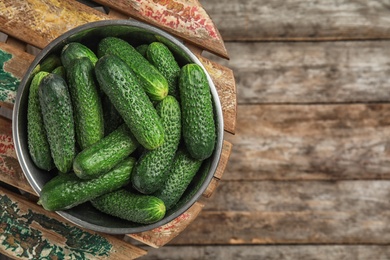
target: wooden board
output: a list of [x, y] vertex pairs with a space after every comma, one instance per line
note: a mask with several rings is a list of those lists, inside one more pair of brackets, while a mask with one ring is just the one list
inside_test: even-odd
[[321, 0], [309, 3], [304, 0], [247, 0], [241, 1], [219, 0], [201, 0], [202, 4], [214, 21], [222, 36], [225, 41], [288, 41], [349, 40], [390, 39], [390, 28], [389, 5], [388, 1], [368, 1], [346, 0], [335, 1]]
[[341, 181], [256, 181], [248, 180], [239, 182], [222, 180], [219, 185], [219, 190], [207, 204], [196, 220], [181, 234], [171, 241], [170, 245], [182, 245], [195, 244], [199, 245], [220, 244], [295, 244], [299, 245], [310, 244], [366, 244], [387, 245], [390, 241], [390, 228], [388, 224], [390, 220], [390, 204], [388, 199], [390, 195], [390, 181], [380, 180], [367, 181], [363, 180]]
[[0, 187], [0, 239], [2, 242], [0, 246], [0, 251], [12, 257], [16, 257], [19, 259], [29, 259], [46, 257], [49, 259], [135, 259], [147, 253], [146, 251], [141, 249], [126, 242], [121, 238], [109, 235], [92, 232], [69, 223], [55, 213], [46, 211], [36, 204], [19, 195], [13, 193], [4, 188]]
[[204, 54], [210, 59], [234, 71], [237, 87], [237, 99], [239, 104], [255, 104], [264, 103], [281, 104], [308, 103], [312, 104], [327, 103], [386, 102], [390, 100], [390, 77], [388, 77], [390, 69], [390, 54], [389, 41], [347, 41], [333, 42], [319, 42], [315, 44], [308, 42], [275, 42], [271, 43], [263, 42], [231, 42], [225, 43], [231, 57], [229, 61]]
[[389, 139], [390, 133], [390, 104], [327, 104], [322, 105], [240, 105], [237, 120], [237, 134], [233, 136], [227, 136], [227, 140], [231, 142], [234, 147], [224, 176], [224, 180], [292, 180], [300, 180], [381, 179], [390, 179]]

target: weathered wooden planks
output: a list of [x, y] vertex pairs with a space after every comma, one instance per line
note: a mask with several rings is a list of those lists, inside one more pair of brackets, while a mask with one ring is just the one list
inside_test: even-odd
[[142, 257], [142, 260], [163, 260], [167, 259], [174, 260], [183, 260], [181, 259], [195, 260], [214, 259], [212, 260], [245, 259], [255, 260], [262, 259], [268, 259], [289, 260], [293, 259], [328, 260], [332, 259], [355, 260], [364, 260], [368, 259], [385, 260], [390, 259], [390, 246], [385, 245], [381, 246], [369, 245], [284, 245], [237, 245], [233, 246], [221, 245], [194, 246], [189, 245], [183, 246], [172, 246], [168, 245], [162, 248], [149, 250], [146, 256]]
[[390, 102], [390, 79], [389, 75], [390, 69], [390, 41], [349, 41], [347, 42], [318, 42], [314, 45], [310, 42], [256, 42], [250, 43], [230, 42], [226, 44], [228, 50], [231, 57], [230, 61], [211, 57], [206, 52], [205, 56], [233, 70], [237, 86], [238, 104], [276, 103], [339, 103], [362, 102]]
[[202, 4], [214, 21], [225, 41], [280, 41], [325, 40], [390, 39], [389, 1], [367, 1], [347, 0], [333, 1], [321, 0], [309, 3], [303, 0], [246, 0], [242, 1], [218, 0], [201, 0]]
[[146, 251], [130, 244], [117, 237], [89, 231], [71, 224], [63, 220], [60, 216], [53, 212], [47, 212], [34, 203], [1, 187], [0, 188], [0, 239], [2, 242], [0, 246], [1, 252], [18, 259], [34, 259], [47, 257], [49, 259], [135, 259], [147, 253]]
[[228, 59], [228, 54], [225, 48], [223, 40], [218, 30], [209, 16], [197, 0], [187, 1], [189, 0], [148, 0], [144, 1], [136, 0], [95, 0], [95, 1], [134, 18], [148, 23], [161, 28], [172, 34], [223, 57]]
[[76, 1], [66, 0], [60, 1], [56, 0], [52, 1], [48, 0], [27, 0], [19, 1], [5, 0], [0, 3], [0, 31], [13, 36], [39, 48], [43, 48], [51, 41], [63, 33], [73, 28], [86, 23], [110, 18], [108, 16], [92, 8], [86, 6]]
[[234, 148], [224, 175], [224, 180], [329, 180], [352, 179], [390, 179], [390, 173], [390, 104], [332, 104], [328, 105], [239, 105], [237, 121], [237, 134], [233, 136], [227, 136], [227, 140], [232, 143]]
[[253, 181], [249, 180], [237, 182], [224, 180], [220, 182], [219, 190], [209, 202], [195, 221], [175, 239], [171, 241], [170, 245], [198, 244], [202, 245], [213, 244], [349, 244], [366, 244], [387, 245], [390, 241], [390, 229], [388, 224], [390, 220], [390, 204], [388, 198], [390, 194], [390, 182], [382, 180], [372, 181], [338, 181], [334, 182], [322, 181], [289, 181], [285, 182], [277, 181]]

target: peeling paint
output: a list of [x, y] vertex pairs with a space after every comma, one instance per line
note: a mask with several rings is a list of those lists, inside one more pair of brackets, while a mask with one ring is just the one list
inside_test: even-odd
[[[105, 238], [97, 234], [89, 233], [76, 226], [72, 226], [49, 217], [46, 215], [31, 211], [30, 209], [26, 212], [22, 212], [17, 202], [12, 201], [7, 195], [0, 195], [0, 250], [7, 251], [12, 255], [22, 259], [90, 259], [96, 257], [108, 257], [112, 248], [112, 244]], [[55, 244], [45, 237], [41, 230], [46, 230], [50, 234], [54, 234], [61, 237], [61, 244]], [[34, 228], [38, 225], [40, 228]]]
[[10, 73], [4, 70], [4, 65], [8, 60], [12, 59], [12, 54], [6, 52], [0, 49], [0, 101], [6, 102], [9, 103], [14, 103], [15, 101], [16, 91], [20, 83], [20, 79], [16, 77]]

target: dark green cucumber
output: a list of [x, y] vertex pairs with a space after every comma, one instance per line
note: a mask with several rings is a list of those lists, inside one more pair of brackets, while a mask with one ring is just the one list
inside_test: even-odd
[[146, 57], [147, 47], [148, 49], [148, 44], [144, 44], [137, 46], [136, 49], [143, 57]]
[[193, 158], [187, 151], [183, 149], [179, 149], [176, 155], [172, 164], [170, 172], [168, 173], [168, 177], [162, 188], [153, 194], [155, 196], [163, 200], [167, 210], [168, 210], [178, 202], [197, 172], [200, 168], [202, 161]]
[[151, 100], [158, 101], [163, 99], [167, 96], [168, 92], [168, 83], [164, 76], [152, 65], [148, 61], [145, 57], [141, 54], [130, 44], [124, 40], [116, 37], [108, 37], [101, 40], [99, 44], [97, 53], [99, 58], [107, 54], [111, 54], [115, 55], [119, 57], [134, 71], [141, 81], [144, 89], [147, 94]]
[[100, 211], [113, 216], [133, 222], [138, 223], [145, 224], [149, 224], [154, 223], [162, 219], [165, 215], [166, 209], [163, 201], [155, 197], [150, 195], [146, 195], [136, 194], [124, 189], [122, 189], [100, 196], [95, 199], [91, 200], [93, 206]]
[[75, 138], [73, 112], [68, 86], [64, 79], [58, 75], [50, 73], [42, 79], [39, 88], [39, 95], [40, 105], [42, 110], [43, 120], [53, 160], [55, 165], [59, 171], [65, 173], [71, 171], [73, 160], [75, 156]]
[[40, 67], [40, 71], [50, 72], [57, 67], [62, 65], [61, 60], [59, 56], [55, 54], [50, 54], [41, 62]]
[[89, 48], [85, 45], [81, 43], [77, 42], [72, 42], [67, 44], [62, 48], [60, 57], [61, 59], [62, 65], [67, 69], [70, 65], [74, 59], [80, 58], [82, 57], [86, 57], [90, 59], [93, 65], [95, 65], [98, 59], [95, 53]]
[[38, 204], [42, 205], [47, 210], [51, 211], [66, 210], [102, 195], [119, 189], [128, 184], [130, 180], [132, 169], [135, 163], [135, 158], [129, 157], [116, 165], [112, 170], [97, 178], [89, 180], [80, 180], [74, 173], [62, 174], [58, 175], [45, 184], [41, 192]]
[[168, 96], [157, 104], [156, 109], [161, 119], [165, 133], [165, 139], [163, 144], [157, 148], [143, 153], [134, 168], [132, 176], [132, 183], [134, 188], [145, 194], [150, 194], [162, 187], [167, 176], [167, 171], [168, 171], [180, 142], [181, 134], [181, 116], [180, 105], [176, 99], [172, 96]]
[[115, 107], [109, 99], [107, 95], [103, 94], [101, 98], [102, 102], [103, 112], [104, 130], [104, 134], [107, 135], [114, 131], [115, 130], [121, 125], [124, 123], [123, 119]]
[[66, 72], [64, 66], [60, 65], [62, 66], [59, 66], [52, 70], [51, 72], [54, 74], [60, 75], [61, 77], [66, 78]]
[[179, 79], [179, 87], [182, 115], [182, 129], [184, 142], [190, 154], [195, 158], [201, 160], [209, 158], [214, 150], [216, 138], [216, 131], [211, 93], [207, 78], [205, 73], [199, 65], [190, 63], [182, 67]]
[[138, 141], [143, 146], [148, 149], [155, 149], [163, 143], [164, 139], [164, 130], [159, 117], [152, 103], [144, 91], [137, 77], [132, 70], [128, 67], [126, 63], [116, 56], [108, 54], [99, 59], [95, 67], [95, 73], [101, 89], [106, 94]]
[[149, 44], [146, 52], [146, 56], [150, 63], [156, 67], [167, 80], [169, 88], [168, 95], [174, 96], [175, 98], [179, 98], [178, 91], [178, 79], [180, 72], [180, 68], [175, 58], [172, 53], [166, 45], [160, 42], [154, 42]]
[[78, 153], [73, 162], [73, 170], [78, 177], [82, 179], [90, 179], [95, 178], [109, 171], [118, 163], [135, 151], [139, 144], [133, 136], [127, 126], [123, 124], [119, 128], [92, 145]]
[[40, 108], [38, 89], [39, 91], [39, 85], [42, 79], [50, 73], [43, 71], [41, 71], [35, 74], [31, 82], [29, 92], [27, 112], [27, 137], [29, 153], [32, 160], [38, 168], [48, 171], [55, 167], [51, 155], [50, 147], [48, 142], [46, 132], [43, 121], [41, 107]]
[[104, 126], [102, 105], [97, 84], [95, 83], [94, 66], [88, 57], [84, 57], [75, 59], [66, 70], [69, 89], [70, 91], [74, 113], [76, 135], [76, 139], [79, 145], [82, 150], [92, 145], [104, 137]]

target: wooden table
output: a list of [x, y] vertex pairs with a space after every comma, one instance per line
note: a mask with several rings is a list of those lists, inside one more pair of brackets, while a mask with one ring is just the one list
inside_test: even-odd
[[142, 259], [348, 259], [390, 259], [390, 202], [390, 11], [388, 1], [323, 0], [315, 1], [287, 0], [258, 1], [202, 0], [202, 5], [214, 22], [224, 40], [229, 60], [204, 52], [203, 57], [233, 71], [237, 88], [237, 120], [234, 129], [235, 135], [226, 135], [226, 141], [233, 145], [228, 165], [215, 191], [196, 218], [188, 227], [163, 247], [153, 249], [134, 242], [137, 247], [149, 251]]

